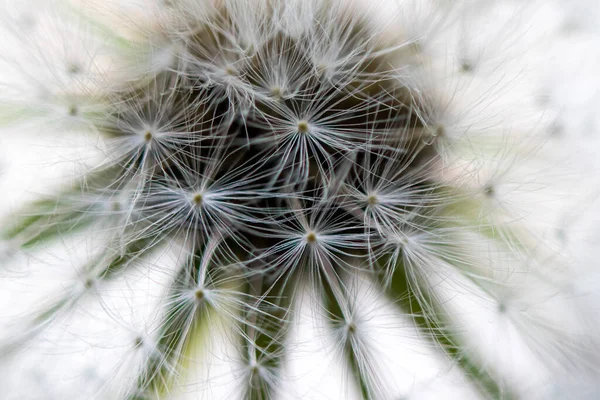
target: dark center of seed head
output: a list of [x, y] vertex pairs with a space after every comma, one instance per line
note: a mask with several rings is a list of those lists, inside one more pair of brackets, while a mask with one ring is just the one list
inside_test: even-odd
[[313, 232], [309, 232], [306, 236], [306, 240], [308, 243], [312, 243], [316, 242], [317, 238], [316, 234]]
[[151, 132], [150, 131], [146, 131], [144, 135], [144, 139], [146, 142], [150, 142], [152, 140], [153, 136]]
[[376, 195], [369, 195], [367, 198], [367, 202], [369, 206], [376, 206], [374, 205], [378, 204], [378, 199]]
[[201, 301], [204, 300], [205, 296], [203, 289], [197, 289], [195, 292], [195, 296], [197, 301]]

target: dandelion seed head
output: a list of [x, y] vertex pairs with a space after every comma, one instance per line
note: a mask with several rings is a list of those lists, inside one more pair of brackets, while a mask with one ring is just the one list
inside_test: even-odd
[[[485, 85], [480, 59], [458, 57], [449, 50], [451, 75], [460, 75], [461, 87], [445, 94], [435, 79], [425, 82], [428, 36], [405, 40], [397, 26], [377, 22], [370, 10], [348, 2], [308, 0], [259, 0], [251, 4], [241, 0], [169, 2], [143, 34], [141, 42], [101, 25], [95, 28], [112, 45], [131, 56], [122, 69], [134, 71], [123, 79], [95, 72], [96, 62], [63, 54], [56, 62], [61, 84], [31, 83], [42, 96], [37, 101], [45, 104], [61, 98], [51, 109], [87, 126], [102, 160], [55, 201], [39, 202], [38, 212], [9, 227], [7, 237], [24, 248], [82, 232], [102, 235], [103, 251], [95, 249], [73, 289], [36, 315], [36, 323], [19, 343], [26, 343], [83, 301], [96, 300], [104, 307], [112, 293], [140, 293], [130, 287], [143, 278], [128, 276], [133, 270], [148, 277], [147, 296], [153, 298], [146, 336], [127, 335], [126, 343], [137, 363], [123, 390], [130, 398], [148, 398], [168, 393], [185, 378], [182, 372], [206, 331], [227, 320], [227, 342], [236, 346], [246, 398], [270, 398], [278, 391], [299, 293], [311, 284], [340, 351], [344, 353], [365, 398], [387, 398], [371, 349], [371, 322], [356, 311], [363, 305], [350, 283], [352, 277], [365, 275], [413, 324], [415, 338], [431, 340], [427, 348], [441, 348], [466, 375], [477, 378], [487, 370], [463, 354], [456, 326], [445, 321], [454, 316], [440, 287], [453, 270], [488, 298], [499, 283], [500, 269], [491, 259], [512, 255], [529, 261], [537, 257], [535, 246], [515, 238], [509, 207], [484, 207], [499, 197], [494, 184], [474, 184], [480, 170], [498, 170], [487, 160], [496, 156], [478, 148], [491, 131], [503, 131], [484, 118], [495, 113], [494, 102], [476, 92], [474, 108], [460, 110], [462, 91]], [[148, 259], [151, 255], [177, 246], [174, 266]], [[506, 321], [512, 315], [505, 302], [493, 304]], [[121, 309], [109, 312], [110, 320], [121, 321]]]

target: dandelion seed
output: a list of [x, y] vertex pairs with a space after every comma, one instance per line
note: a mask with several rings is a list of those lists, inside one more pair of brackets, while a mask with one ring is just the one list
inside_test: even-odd
[[377, 196], [373, 194], [372, 194], [368, 196], [366, 200], [367, 204], [372, 207], [376, 206], [379, 202], [379, 200]]
[[299, 121], [297, 125], [298, 131], [301, 133], [307, 133], [309, 130], [309, 126], [308, 122], [304, 121]]
[[200, 193], [198, 193], [194, 195], [192, 199], [193, 203], [198, 206], [202, 204], [203, 200], [203, 195]]
[[351, 336], [355, 334], [357, 329], [356, 325], [353, 323], [351, 322], [347, 324], [347, 327], [348, 335]]
[[273, 98], [277, 100], [280, 100], [282, 97], [282, 88], [275, 86], [270, 89], [270, 92]]
[[464, 73], [468, 73], [472, 72], [474, 68], [472, 64], [466, 60], [463, 60], [460, 64], [460, 71]]
[[138, 348], [143, 345], [144, 341], [142, 337], [136, 337], [134, 340], [134, 347], [137, 348]]
[[498, 303], [498, 312], [502, 314], [506, 313], [507, 311], [507, 306], [503, 303]]
[[232, 67], [231, 66], [227, 66], [225, 69], [225, 73], [230, 76], [235, 76], [237, 75], [237, 71]]

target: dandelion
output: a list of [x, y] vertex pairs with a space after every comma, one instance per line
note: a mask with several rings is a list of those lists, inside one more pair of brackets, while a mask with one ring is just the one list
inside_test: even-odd
[[[41, 146], [65, 167], [32, 172], [27, 196], [7, 198], [8, 209], [0, 233], [1, 293], [19, 294], [2, 307], [0, 346], [0, 382], [17, 398], [37, 397], [26, 377], [34, 373], [55, 384], [56, 398], [155, 399], [172, 398], [362, 398], [370, 400], [408, 398], [538, 398], [558, 376], [562, 388], [593, 377], [600, 363], [594, 313], [576, 288], [582, 265], [564, 246], [564, 234], [551, 236], [563, 209], [581, 198], [565, 184], [570, 170], [554, 167], [559, 160], [545, 136], [550, 127], [546, 111], [533, 104], [523, 70], [503, 59], [492, 69], [493, 51], [480, 51], [467, 17], [500, 10], [478, 1], [470, 11], [434, 2], [371, 5], [361, 1], [239, 0], [182, 1], [132, 5], [121, 19], [106, 6], [68, 2], [44, 4], [49, 14], [31, 14], [25, 27], [18, 11], [10, 10], [5, 21], [9, 48], [0, 61], [5, 75], [0, 105], [3, 141], [14, 128], [37, 130], [23, 139], [23, 146]], [[318, 379], [339, 383], [324, 397], [308, 377], [326, 365]], [[487, 43], [511, 47], [494, 29]], [[55, 136], [73, 144], [66, 150], [52, 147]], [[501, 9], [503, 15], [527, 14], [531, 9]], [[425, 10], [431, 24], [417, 28]], [[551, 204], [540, 208], [540, 191]]]

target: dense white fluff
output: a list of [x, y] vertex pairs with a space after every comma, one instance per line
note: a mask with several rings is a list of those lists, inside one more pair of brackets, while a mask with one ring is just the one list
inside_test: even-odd
[[368, 399], [559, 398], [591, 399], [600, 391], [595, 381], [600, 362], [597, 253], [598, 239], [598, 95], [596, 18], [591, 1], [557, 2], [398, 0], [225, 0], [39, 1], [25, 5], [2, 3], [0, 61], [0, 384], [9, 399], [67, 398], [80, 399]]

